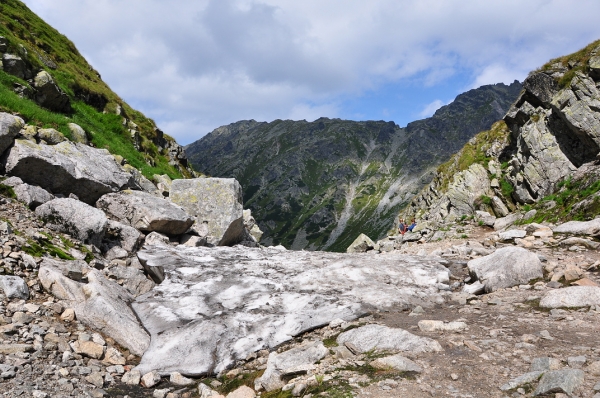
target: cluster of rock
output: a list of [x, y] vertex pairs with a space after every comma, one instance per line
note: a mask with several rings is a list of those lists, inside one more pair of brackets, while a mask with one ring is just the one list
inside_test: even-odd
[[[600, 127], [600, 115], [595, 104], [600, 94], [597, 84], [600, 80], [600, 47], [591, 51], [590, 58], [579, 61], [570, 61], [568, 65], [558, 62], [547, 66], [540, 71], [531, 74], [522, 85], [524, 89], [503, 119], [504, 126], [498, 125], [496, 129], [505, 130], [484, 152], [488, 160], [483, 164], [475, 163], [454, 175], [437, 174], [431, 185], [413, 199], [412, 203], [404, 212], [432, 222], [451, 221], [461, 217], [474, 215], [477, 209], [491, 211], [496, 217], [505, 217], [519, 205], [535, 203], [556, 190], [559, 182], [579, 174], [590, 176], [594, 174], [593, 166], [600, 148], [597, 132]], [[557, 82], [570, 72], [573, 76], [563, 87]], [[574, 206], [578, 211], [593, 204], [589, 201]], [[460, 157], [460, 152], [453, 161]]]

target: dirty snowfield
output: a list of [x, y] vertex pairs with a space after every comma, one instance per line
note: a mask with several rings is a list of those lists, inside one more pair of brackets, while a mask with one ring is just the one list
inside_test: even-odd
[[137, 298], [132, 306], [151, 336], [151, 343], [137, 369], [143, 374], [154, 369], [165, 375], [175, 370], [188, 376], [221, 371], [236, 360], [260, 349], [275, 347], [301, 333], [328, 324], [335, 319], [353, 320], [376, 309], [408, 307], [441, 303], [448, 290], [449, 272], [442, 258], [403, 255], [395, 253], [373, 254], [346, 254], [280, 250], [276, 248], [250, 249], [243, 247], [192, 248], [181, 246], [176, 247], [150, 246], [139, 252], [138, 256], [147, 268], [163, 267], [165, 280], [148, 293]]

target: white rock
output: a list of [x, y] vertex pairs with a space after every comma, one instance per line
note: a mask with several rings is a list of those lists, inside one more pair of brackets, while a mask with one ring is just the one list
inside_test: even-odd
[[375, 349], [385, 351], [407, 352], [412, 353], [438, 352], [443, 350], [440, 344], [436, 341], [429, 338], [416, 336], [404, 330], [395, 328], [390, 328], [380, 325], [371, 324], [350, 330], [339, 335], [337, 339], [338, 344], [350, 343], [357, 348], [359, 352], [363, 353]]
[[564, 288], [551, 290], [543, 296], [540, 302], [540, 306], [544, 308], [562, 308], [560, 307], [571, 308], [586, 307], [591, 306], [600, 305], [600, 287], [590, 286], [573, 286]]

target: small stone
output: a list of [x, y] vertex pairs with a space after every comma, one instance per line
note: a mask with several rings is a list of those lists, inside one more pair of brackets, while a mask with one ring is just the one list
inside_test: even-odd
[[596, 362], [592, 362], [587, 368], [587, 371], [593, 375], [596, 376], [600, 376], [600, 361], [594, 361]]
[[569, 366], [572, 368], [579, 369], [583, 367], [587, 361], [587, 360], [586, 356], [575, 356], [571, 357], [568, 357], [567, 361]]
[[560, 361], [556, 358], [542, 357], [534, 358], [531, 363], [530, 368], [530, 372], [556, 370], [560, 369], [561, 365]]
[[160, 374], [156, 371], [152, 371], [152, 372], [147, 373], [141, 377], [141, 382], [143, 386], [147, 388], [151, 388], [160, 382], [161, 378]]
[[255, 398], [256, 396], [254, 390], [246, 386], [242, 386], [227, 395], [227, 398]]
[[122, 382], [128, 385], [137, 385], [140, 383], [141, 377], [140, 372], [136, 370], [132, 370], [132, 371], [125, 373], [122, 378]]
[[101, 359], [104, 354], [105, 347], [91, 341], [83, 341], [79, 340], [71, 343], [71, 347], [75, 353], [83, 355], [88, 357], [97, 359]]
[[458, 381], [459, 376], [457, 374], [453, 373], [450, 376], [452, 380], [456, 381], [457, 379]]
[[170, 374], [170, 383], [177, 386], [187, 386], [193, 384], [195, 381], [192, 379], [184, 377], [181, 373], [177, 372], [174, 372]]
[[170, 391], [170, 389], [166, 388], [168, 389], [157, 389], [153, 391], [153, 393], [152, 397], [155, 398], [165, 398]]
[[74, 309], [70, 308], [66, 309], [60, 316], [61, 320], [62, 320], [66, 322], [71, 322], [75, 320], [75, 313]]
[[419, 316], [425, 313], [424, 309], [420, 306], [416, 306], [409, 315], [410, 316]]
[[102, 388], [104, 384], [104, 380], [102, 374], [98, 372], [94, 372], [88, 376], [85, 377], [85, 380], [89, 383], [93, 385], [98, 388]]
[[107, 363], [114, 365], [124, 365], [126, 364], [126, 360], [123, 356], [118, 350], [113, 347], [109, 347], [106, 351], [104, 361]]

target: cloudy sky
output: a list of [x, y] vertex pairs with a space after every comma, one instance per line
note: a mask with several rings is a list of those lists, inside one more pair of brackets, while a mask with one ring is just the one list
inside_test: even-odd
[[600, 1], [594, 0], [556, 0], [168, 0], [23, 0], [31, 9], [71, 40], [114, 90], [131, 105], [156, 121], [160, 128], [183, 144], [192, 142], [219, 126], [244, 119], [271, 121], [275, 119], [313, 120], [322, 116], [358, 120], [391, 120], [400, 125], [428, 116], [462, 92], [483, 85], [524, 79], [529, 72], [552, 58], [573, 52], [600, 38]]

